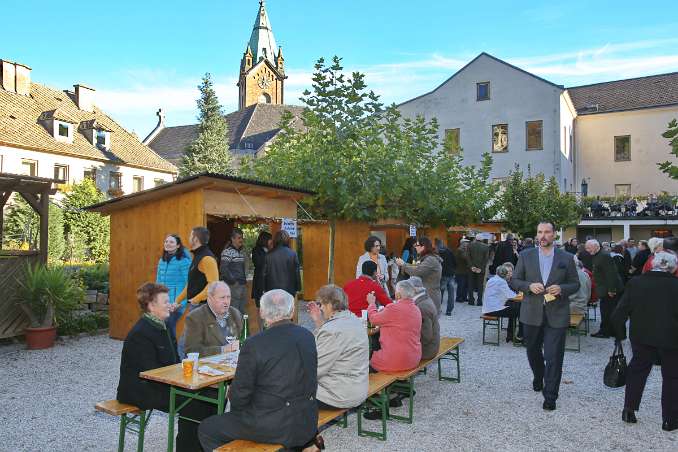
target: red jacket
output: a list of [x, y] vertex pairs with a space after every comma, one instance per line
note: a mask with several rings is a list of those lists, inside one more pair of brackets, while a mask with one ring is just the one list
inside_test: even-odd
[[389, 305], [392, 301], [385, 292], [381, 285], [368, 276], [363, 275], [347, 283], [342, 290], [347, 294], [348, 300], [349, 310], [359, 317], [361, 317], [361, 311], [368, 309], [367, 296], [370, 292], [374, 292], [378, 303], [383, 306]]
[[[650, 255], [642, 269], [642, 273], [646, 273], [652, 270], [652, 266], [655, 255], [653, 254], [651, 255]], [[678, 269], [676, 269], [675, 273], [674, 271], [674, 276], [678, 276]]]
[[415, 368], [419, 363], [422, 357], [421, 338], [422, 315], [420, 310], [411, 299], [402, 299], [395, 303], [391, 304], [378, 312], [374, 304], [368, 307], [369, 321], [374, 325], [380, 326], [379, 342], [381, 348], [373, 353], [370, 363], [373, 368], [379, 371], [392, 372], [404, 371]]

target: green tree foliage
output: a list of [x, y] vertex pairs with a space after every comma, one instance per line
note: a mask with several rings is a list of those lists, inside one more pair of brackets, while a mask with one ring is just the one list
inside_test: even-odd
[[49, 209], [48, 238], [48, 258], [50, 262], [59, 262], [63, 259], [66, 249], [66, 243], [64, 233], [64, 217], [62, 209], [50, 202]]
[[91, 179], [86, 178], [81, 182], [72, 186], [72, 190], [65, 197], [63, 201], [65, 232], [68, 239], [67, 250], [70, 260], [80, 261], [85, 260], [91, 260], [99, 263], [108, 261], [110, 234], [110, 225], [109, 218], [103, 216], [98, 213], [83, 211], [85, 207], [106, 200], [106, 196], [99, 190]]
[[[18, 194], [13, 199], [11, 205], [6, 209], [3, 231], [3, 240], [6, 247], [17, 249], [22, 248], [37, 249], [39, 244], [40, 228], [39, 214]], [[65, 249], [64, 226], [63, 212], [57, 205], [50, 203], [49, 208], [48, 231], [48, 257], [51, 262], [59, 261], [63, 258]]]
[[228, 128], [209, 73], [206, 73], [199, 88], [201, 97], [197, 100], [198, 109], [199, 131], [197, 139], [189, 146], [184, 155], [179, 170], [180, 178], [204, 172], [210, 172], [224, 174], [233, 174], [233, 168], [229, 149]]
[[[678, 158], [678, 120], [674, 119], [668, 124], [668, 130], [662, 134], [662, 137], [669, 139], [669, 143], [672, 148], [670, 152], [674, 157]], [[666, 161], [662, 163], [658, 163], [659, 169], [673, 179], [678, 179], [678, 165], [669, 161]]]
[[554, 176], [547, 180], [542, 173], [533, 176], [528, 172], [526, 177], [518, 167], [511, 173], [499, 200], [502, 215], [508, 229], [519, 234], [523, 237], [533, 237], [536, 233], [536, 226], [540, 220], [550, 220], [559, 228], [565, 228], [577, 225], [582, 214], [576, 198], [572, 193], [562, 193]]

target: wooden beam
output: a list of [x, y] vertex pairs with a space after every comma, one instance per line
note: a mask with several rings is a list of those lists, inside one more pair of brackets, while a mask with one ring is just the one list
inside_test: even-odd
[[48, 216], [49, 208], [49, 188], [40, 195], [40, 210], [38, 211], [40, 215], [40, 253], [43, 264], [47, 264], [48, 252], [48, 228], [49, 214]]
[[11, 196], [12, 192], [10, 189], [9, 191], [5, 192], [0, 191], [0, 209], [4, 207], [10, 196]]
[[35, 211], [42, 217], [41, 207], [40, 202], [37, 195], [35, 195], [31, 193], [19, 192], [20, 194]]

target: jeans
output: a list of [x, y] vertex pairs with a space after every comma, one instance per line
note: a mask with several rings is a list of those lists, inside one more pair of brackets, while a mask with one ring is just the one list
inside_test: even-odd
[[468, 274], [455, 274], [456, 286], [456, 302], [464, 302], [468, 301]]
[[446, 314], [450, 315], [454, 307], [456, 287], [455, 279], [454, 275], [450, 276], [441, 276], [441, 305], [442, 305], [444, 297], [447, 292], [447, 301]]

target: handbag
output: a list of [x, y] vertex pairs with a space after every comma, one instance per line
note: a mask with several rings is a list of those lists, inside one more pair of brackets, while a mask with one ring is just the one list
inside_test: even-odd
[[605, 368], [603, 381], [605, 385], [612, 388], [616, 388], [624, 386], [626, 382], [626, 375], [627, 365], [622, 346], [621, 341], [615, 341], [615, 347], [612, 355], [610, 356], [609, 361]]

